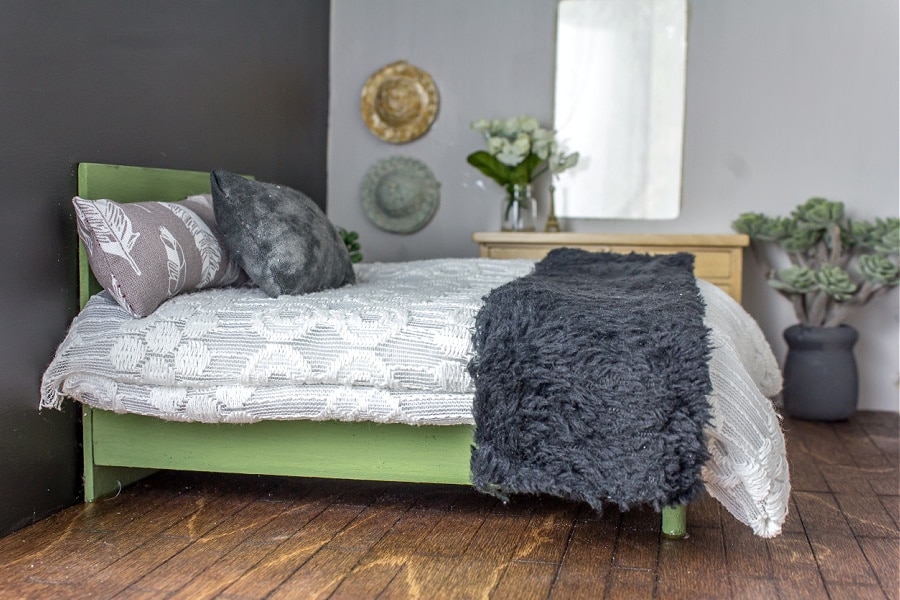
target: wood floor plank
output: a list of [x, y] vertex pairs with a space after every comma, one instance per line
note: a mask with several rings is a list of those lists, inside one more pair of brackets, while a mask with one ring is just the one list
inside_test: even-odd
[[387, 534], [407, 510], [404, 506], [394, 506], [384, 507], [380, 506], [366, 508], [328, 543], [329, 548], [335, 549], [367, 551]]
[[805, 533], [784, 533], [780, 536], [766, 541], [771, 559], [772, 573], [774, 580], [785, 580], [793, 578], [798, 572], [807, 571], [813, 571], [818, 578], [818, 567], [813, 549]]
[[895, 525], [895, 531], [900, 529], [900, 496], [878, 496], [880, 502], [885, 510], [891, 517]]
[[509, 562], [518, 547], [529, 521], [519, 515], [512, 515], [501, 512], [493, 512], [485, 518], [481, 526], [473, 537], [465, 552], [465, 556], [472, 559], [484, 559], [495, 558], [502, 561]]
[[75, 538], [74, 543], [80, 546], [80, 551], [71, 551], [63, 545], [60, 549], [54, 545], [40, 551], [55, 549], [62, 551], [49, 556], [41, 575], [48, 581], [67, 581], [71, 576], [72, 570], [78, 568], [86, 577], [97, 578], [101, 571], [130, 553], [179, 521], [190, 517], [198, 509], [197, 498], [179, 495], [173, 497], [164, 505], [160, 505], [145, 514], [142, 518], [124, 522], [119, 528], [97, 538], [93, 532], [85, 532], [86, 539]]
[[329, 600], [356, 600], [368, 598], [377, 598], [396, 576], [403, 566], [406, 557], [387, 556], [382, 560], [368, 560], [364, 562], [362, 558], [345, 577], [331, 595]]
[[231, 584], [222, 594], [263, 599], [287, 579], [362, 511], [364, 507], [349, 505], [331, 505], [310, 521], [294, 535], [278, 547], [277, 552], [272, 552]]
[[[617, 569], [638, 569], [655, 571], [658, 563], [658, 549], [659, 531], [658, 514], [648, 509], [632, 511], [623, 515], [621, 523], [618, 527], [618, 536], [616, 540], [615, 553], [613, 564]], [[609, 521], [607, 530], [599, 534], [614, 537], [616, 523]]]
[[798, 534], [783, 534], [776, 538], [767, 540], [775, 584], [779, 598], [792, 599], [828, 599], [824, 581], [818, 567], [813, 549], [805, 533]]
[[528, 561], [514, 561], [508, 565], [501, 579], [493, 591], [491, 598], [495, 600], [545, 600], [549, 595], [557, 576], [558, 565], [552, 563]]
[[820, 469], [820, 463], [811, 453], [803, 441], [788, 443], [787, 454], [791, 472], [791, 486], [794, 491], [824, 492], [831, 491]]
[[831, 492], [838, 494], [843, 493], [852, 493], [865, 496], [874, 496], [876, 494], [870, 483], [873, 478], [871, 473], [866, 470], [856, 466], [835, 465], [823, 470], [823, 475]]
[[431, 510], [410, 510], [402, 515], [391, 530], [376, 543], [366, 557], [379, 562], [384, 558], [396, 556], [401, 557], [409, 556], [416, 553], [422, 542], [432, 536], [435, 529], [445, 513]]
[[817, 571], [813, 570], [801, 570], [797, 572], [797, 576], [791, 579], [781, 579], [775, 581], [775, 586], [777, 590], [779, 599], [788, 600], [831, 600], [822, 580]]
[[691, 503], [687, 513], [687, 523], [689, 528], [705, 527], [712, 528], [717, 528], [721, 527], [721, 505], [713, 498], [708, 494], [704, 493], [698, 499]]
[[150, 511], [170, 501], [177, 495], [178, 491], [163, 487], [158, 488], [144, 485], [140, 482], [136, 487], [128, 488], [113, 498], [106, 498], [84, 505], [84, 509], [80, 514], [75, 514], [69, 523], [70, 528], [88, 531], [116, 531], [120, 529], [126, 524], [143, 520]]
[[658, 595], [668, 598], [683, 597], [706, 598], [727, 598], [730, 593], [727, 577], [722, 576], [726, 571], [722, 530], [717, 529], [699, 528], [691, 533], [689, 538], [681, 540], [661, 540], [660, 549], [658, 575]]
[[617, 567], [610, 570], [605, 596], [609, 600], [641, 600], [654, 598], [656, 581], [656, 575], [655, 570], [643, 569], [626, 569]]
[[294, 600], [301, 598], [308, 600], [312, 600], [328, 598], [343, 580], [348, 572], [352, 571], [365, 551], [351, 550], [327, 547], [322, 548], [288, 578], [277, 587], [267, 598], [274, 600]]
[[861, 537], [865, 536], [874, 537], [898, 537], [898, 533], [894, 519], [885, 509], [880, 499], [875, 495], [867, 496], [850, 493], [835, 494], [835, 498], [854, 535]]
[[245, 541], [226, 554], [218, 561], [209, 567], [181, 588], [172, 593], [168, 598], [172, 600], [200, 600], [218, 598], [223, 591], [262, 561], [277, 551], [277, 545], [273, 544], [255, 543]]
[[591, 576], [577, 577], [560, 573], [554, 584], [551, 599], [567, 600], [577, 598], [581, 599], [604, 598], [607, 584], [607, 577], [595, 577]]
[[317, 500], [304, 500], [296, 504], [280, 503], [273, 503], [273, 509], [281, 511], [275, 517], [252, 532], [247, 541], [252, 543], [263, 544], [280, 544], [294, 536], [308, 523], [322, 513], [330, 504]]
[[723, 524], [727, 570], [733, 581], [744, 580], [773, 579], [773, 567], [769, 556], [767, 540], [754, 535], [750, 529], [734, 520], [724, 520]]
[[879, 581], [881, 588], [891, 600], [898, 600], [900, 596], [900, 546], [895, 538], [861, 538], [860, 544], [864, 554]]
[[782, 533], [804, 533], [804, 528], [795, 499], [796, 490], [789, 499], [788, 504], [788, 513], [784, 523], [782, 526]]
[[819, 569], [827, 586], [831, 584], [844, 584], [877, 585], [878, 582], [870, 565], [855, 538], [827, 532], [815, 532], [810, 534], [810, 539]]
[[740, 576], [730, 577], [731, 597], [734, 600], [757, 600], [778, 597], [778, 591], [776, 581], [769, 579], [763, 579]]
[[[152, 571], [182, 552], [191, 542], [190, 538], [161, 536], [152, 539], [134, 551], [130, 552], [120, 560], [113, 563], [99, 572], [96, 581], [104, 586], [106, 590], [115, 590], [123, 591], [137, 584], [147, 570]], [[139, 588], [152, 590], [154, 588]]]
[[435, 485], [425, 487], [415, 501], [414, 508], [424, 510], [449, 510], [460, 496], [463, 492], [460, 486], [452, 485]]
[[617, 546], [616, 523], [608, 519], [598, 519], [590, 521], [579, 521], [575, 524], [560, 566], [559, 575], [560, 580], [586, 578], [596, 578], [605, 580], [612, 565], [613, 556]]
[[85, 587], [76, 584], [68, 585], [41, 583], [29, 581], [8, 580], [0, 582], [0, 597], [14, 599], [41, 599], [66, 600], [78, 600], [87, 597]]
[[452, 591], [447, 596], [451, 598], [489, 598], [492, 592], [497, 586], [509, 563], [504, 561], [497, 561], [473, 559], [464, 556], [453, 568], [445, 572], [441, 585], [443, 589]]
[[578, 512], [578, 506], [561, 504], [556, 506], [538, 510], [531, 516], [523, 537], [514, 555], [514, 560], [524, 560], [555, 563], [559, 564], [565, 552], [567, 543], [574, 525], [574, 520]]
[[882, 467], [870, 468], [866, 469], [866, 476], [870, 485], [875, 492], [880, 495], [890, 495], [897, 496], [900, 490], [900, 466], [894, 464]]
[[861, 424], [851, 421], [833, 423], [832, 427], [853, 459], [854, 465], [861, 468], [887, 465], [887, 460], [884, 454], [865, 430]]
[[853, 458], [835, 429], [833, 424], [827, 423], [818, 423], [807, 421], [793, 420], [793, 427], [801, 433], [803, 441], [807, 448], [810, 456], [820, 465], [826, 465], [830, 466], [839, 465], [856, 466]]
[[283, 508], [276, 504], [265, 502], [252, 502], [229, 518], [224, 519], [207, 534], [192, 542], [182, 551], [143, 576], [133, 585], [137, 588], [167, 593], [172, 593], [188, 585], [221, 560], [251, 535], [254, 530], [263, 526], [280, 514]]
[[852, 533], [847, 520], [842, 513], [833, 494], [829, 493], [809, 492], [797, 492], [793, 495], [800, 517], [807, 532], [823, 532], [851, 537]]
[[417, 549], [417, 553], [431, 556], [458, 557], [463, 555], [487, 516], [479, 511], [469, 513], [445, 513], [427, 538], [423, 539]]
[[416, 555], [409, 558], [388, 586], [379, 597], [386, 600], [401, 599], [421, 599], [450, 600], [454, 598], [453, 591], [444, 588], [445, 575], [462, 561], [460, 557], [448, 556], [426, 556]]
[[[19, 538], [20, 544], [10, 555], [0, 554], [3, 558], [0, 564], [0, 581], [7, 581], [12, 578], [27, 577], [32, 573], [39, 573], [42, 578], [51, 582], [60, 578], [65, 579], [71, 570], [93, 562], [91, 557], [83, 556], [86, 550], [100, 545], [109, 532], [80, 531], [67, 529], [60, 532], [59, 537], [54, 539], [50, 536], [42, 536], [28, 540]], [[62, 561], [68, 561], [67, 566], [59, 566]], [[61, 576], [54, 576], [58, 572], [64, 572]], [[100, 567], [95, 566], [94, 570]]]
[[[102, 584], [106, 590], [117, 589], [125, 590], [136, 584], [147, 572], [152, 572], [173, 559], [172, 566], [176, 569], [188, 569], [188, 578], [192, 575], [189, 565], [182, 566], [175, 557], [216, 528], [219, 524], [252, 502], [253, 498], [240, 495], [227, 494], [207, 500], [205, 496], [196, 499], [196, 510], [187, 517], [176, 522], [160, 533], [151, 537], [132, 551], [125, 554], [99, 571], [95, 577], [98, 584]], [[174, 588], [166, 591], [174, 591], [180, 584]], [[184, 580], [183, 574], [179, 582]]]
[[871, 586], [848, 584], [833, 584], [828, 586], [829, 597], [833, 600], [885, 600], [885, 596], [882, 590], [877, 586]]
[[853, 421], [858, 423], [868, 436], [872, 442], [885, 456], [891, 464], [897, 464], [898, 457], [897, 450], [898, 431], [900, 431], [900, 417], [897, 413], [875, 412], [862, 412], [854, 416]]

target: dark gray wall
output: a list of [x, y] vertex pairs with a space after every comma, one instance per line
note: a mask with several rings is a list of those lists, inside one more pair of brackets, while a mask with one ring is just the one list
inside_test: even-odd
[[301, 189], [324, 207], [326, 184], [329, 0], [278, 1], [272, 0], [146, 0], [64, 1], [4, 0], [0, 5], [0, 251], [0, 507], [0, 537], [77, 500], [81, 484], [80, 431], [71, 406], [65, 411], [39, 411], [39, 380], [76, 309], [74, 225], [70, 201], [75, 192], [75, 164], [84, 161], [203, 170], [222, 167]]

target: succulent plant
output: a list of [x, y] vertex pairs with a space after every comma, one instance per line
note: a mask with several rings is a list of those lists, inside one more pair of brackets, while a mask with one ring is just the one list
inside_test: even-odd
[[[900, 219], [892, 217], [870, 221], [852, 221], [846, 216], [844, 203], [816, 197], [794, 208], [790, 217], [772, 217], [759, 213], [742, 213], [732, 224], [733, 230], [749, 235], [756, 262], [764, 267], [770, 285], [792, 301], [800, 324], [813, 326], [837, 326], [843, 322], [854, 308], [861, 306], [900, 283], [900, 268], [897, 263], [900, 252]], [[767, 247], [778, 247], [786, 254], [792, 265], [781, 269], [774, 268], [768, 258]]]

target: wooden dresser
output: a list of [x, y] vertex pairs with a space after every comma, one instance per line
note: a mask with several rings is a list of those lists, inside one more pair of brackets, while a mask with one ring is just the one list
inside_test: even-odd
[[695, 275], [716, 285], [724, 290], [740, 303], [742, 292], [742, 251], [749, 243], [748, 236], [741, 234], [709, 235], [662, 234], [640, 234], [507, 232], [478, 232], [473, 234], [473, 240], [479, 244], [479, 256], [504, 259], [513, 258], [541, 259], [552, 249], [560, 247], [574, 247], [592, 251], [608, 251], [620, 253], [632, 252], [658, 254], [684, 251], [695, 255]]

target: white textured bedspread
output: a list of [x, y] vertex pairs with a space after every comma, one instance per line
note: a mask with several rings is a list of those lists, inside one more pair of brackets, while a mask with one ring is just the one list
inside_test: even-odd
[[[356, 285], [300, 296], [268, 297], [258, 289], [212, 289], [172, 298], [146, 318], [134, 319], [104, 293], [94, 296], [74, 322], [41, 381], [42, 406], [57, 407], [65, 396], [104, 410], [142, 414], [172, 420], [212, 422], [249, 422], [278, 419], [361, 420], [415, 424], [472, 424], [473, 382], [467, 372], [475, 317], [486, 294], [495, 287], [531, 271], [533, 260], [442, 259], [395, 263], [358, 264]], [[769, 398], [780, 391], [782, 374], [756, 322], [720, 289], [700, 281], [713, 348], [710, 361], [712, 421], [707, 431], [712, 458], [703, 471], [708, 490], [734, 515], [761, 536], [777, 535], [786, 516], [789, 483], [783, 436]]]

